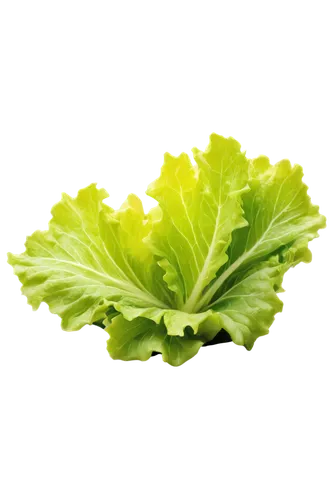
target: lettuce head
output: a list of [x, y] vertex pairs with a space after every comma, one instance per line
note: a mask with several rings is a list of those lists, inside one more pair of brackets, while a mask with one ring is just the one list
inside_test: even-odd
[[309, 198], [301, 167], [284, 159], [273, 166], [265, 155], [249, 160], [236, 140], [212, 134], [206, 152], [193, 149], [194, 165], [186, 153], [176, 157], [166, 153], [160, 176], [148, 187], [147, 194], [157, 201], [157, 205], [145, 215], [140, 199], [131, 194], [118, 211], [103, 202], [108, 193], [93, 184], [79, 191], [75, 199], [63, 193], [62, 200], [51, 209], [52, 217], [47, 231], [37, 231], [27, 238], [25, 252], [19, 255], [8, 254], [8, 260], [22, 284], [22, 292], [34, 310], [43, 302], [47, 303], [51, 312], [60, 316], [62, 329], [69, 331], [78, 330], [86, 324], [104, 326], [110, 337], [107, 343], [108, 352], [113, 359], [146, 361], [153, 353], [161, 353], [163, 360], [174, 366], [180, 365], [194, 356], [204, 344], [211, 343], [220, 331], [226, 331], [233, 342], [250, 350], [257, 338], [267, 334], [276, 314], [282, 310], [282, 302], [278, 295], [282, 290], [282, 280], [286, 271], [301, 262], [309, 262], [312, 256], [307, 244], [318, 235], [318, 230], [325, 227], [325, 219]]

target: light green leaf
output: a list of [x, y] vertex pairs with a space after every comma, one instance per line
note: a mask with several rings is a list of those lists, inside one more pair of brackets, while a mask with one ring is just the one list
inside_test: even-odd
[[248, 170], [248, 162], [240, 149], [240, 145], [232, 138], [226, 139], [213, 133], [208, 148], [204, 153], [194, 149], [194, 156], [198, 166], [193, 167], [188, 156], [184, 153], [177, 157], [166, 154], [160, 177], [149, 186], [147, 193], [158, 201], [160, 206], [153, 213], [154, 225], [148, 241], [154, 252], [162, 258], [159, 263], [165, 272], [164, 278], [170, 289], [176, 293], [178, 309], [191, 313], [196, 310], [198, 300], [203, 290], [215, 276], [217, 271], [227, 260], [226, 251], [230, 243], [232, 231], [247, 224], [242, 215], [241, 196], [247, 188]]
[[158, 324], [163, 320], [169, 335], [176, 336], [184, 336], [185, 327], [190, 327], [196, 335], [201, 325], [210, 317], [213, 311], [209, 311], [193, 314], [173, 309], [167, 309], [169, 310], [154, 307], [146, 308], [142, 308], [125, 305], [124, 306], [121, 301], [114, 305], [116, 310], [120, 312], [126, 320], [131, 321], [139, 317], [143, 317], [151, 320]]
[[[277, 312], [282, 311], [283, 305], [276, 292], [279, 288], [283, 273], [286, 269], [279, 262], [278, 257], [273, 257], [271, 260], [261, 263], [254, 267], [250, 267], [248, 271], [233, 274], [233, 279], [229, 279], [228, 288], [218, 300], [209, 307], [218, 313], [220, 328], [224, 328], [228, 332], [235, 344], [244, 345], [249, 351], [258, 337], [267, 334]], [[216, 321], [216, 314], [214, 318]]]
[[151, 356], [153, 351], [161, 353], [163, 360], [173, 366], [179, 366], [194, 356], [198, 351], [205, 341], [186, 332], [182, 337], [168, 335], [165, 327], [162, 323], [158, 325], [154, 322], [148, 319], [142, 318], [138, 318], [128, 322], [121, 314], [113, 319], [111, 323], [106, 329], [110, 336], [110, 338], [107, 343], [107, 349], [110, 355], [114, 359], [147, 361]]
[[234, 273], [252, 266], [274, 254], [283, 254], [285, 259], [290, 259], [291, 253], [287, 253], [288, 248], [293, 248], [293, 252], [297, 251], [295, 255], [295, 264], [301, 260], [308, 262], [311, 255], [307, 247], [309, 242], [318, 236], [318, 230], [325, 227], [325, 217], [319, 214], [318, 207], [311, 204], [311, 200], [307, 194], [307, 187], [302, 181], [303, 174], [302, 169], [298, 164], [293, 167], [287, 159], [271, 166], [267, 157], [262, 156], [252, 161], [251, 170], [250, 191], [243, 195], [243, 203], [244, 215], [249, 224], [233, 233], [232, 243], [228, 251], [229, 259], [219, 272], [219, 276], [206, 291], [199, 304], [199, 309], [209, 304], [212, 299], [216, 299], [224, 293], [228, 286], [228, 278]]
[[53, 207], [48, 231], [37, 231], [27, 239], [25, 253], [18, 255], [9, 254], [9, 261], [23, 285], [22, 293], [26, 295], [33, 308], [37, 309], [43, 300], [49, 305], [51, 312], [58, 314], [62, 319], [62, 327], [67, 330], [77, 330], [86, 324], [90, 324], [103, 318], [106, 310], [117, 301], [126, 299], [127, 303], [137, 307], [168, 307], [169, 293], [161, 277], [162, 273], [153, 256], [141, 240], [149, 233], [149, 224], [145, 218], [140, 201], [133, 194], [117, 213], [101, 201], [108, 195], [104, 189], [98, 190], [94, 184], [78, 192], [76, 199], [64, 194], [60, 202]]

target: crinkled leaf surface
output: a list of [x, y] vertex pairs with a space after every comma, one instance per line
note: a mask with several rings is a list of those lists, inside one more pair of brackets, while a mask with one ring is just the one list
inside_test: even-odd
[[286, 249], [301, 240], [308, 256], [307, 244], [318, 235], [318, 230], [325, 227], [325, 217], [319, 214], [318, 206], [313, 206], [307, 192], [307, 186], [302, 182], [303, 172], [299, 165], [292, 166], [288, 160], [284, 160], [271, 167], [268, 158], [263, 156], [252, 161], [251, 172], [250, 190], [243, 195], [244, 216], [248, 222], [247, 226], [235, 232], [228, 253], [228, 261], [221, 270], [218, 279], [210, 286], [201, 303], [208, 303], [232, 273], [262, 260], [266, 260], [270, 256]]
[[186, 332], [182, 337], [169, 335], [164, 324], [158, 324], [146, 318], [137, 318], [131, 321], [124, 320], [124, 316], [120, 315], [112, 320], [111, 325], [107, 327], [106, 331], [110, 334], [110, 338], [107, 343], [107, 348], [110, 355], [113, 359], [130, 360], [139, 360], [144, 361], [150, 358], [153, 351], [161, 353], [163, 360], [174, 366], [179, 366], [194, 356], [206, 340]]
[[144, 223], [144, 215], [140, 200], [132, 195], [121, 209], [117, 212], [101, 202], [107, 195], [106, 191], [97, 189], [94, 184], [79, 192], [75, 200], [66, 194], [52, 210], [53, 217], [49, 224], [49, 231], [38, 231], [28, 238], [26, 244], [26, 252], [20, 255], [9, 254], [9, 260], [23, 285], [22, 291], [27, 297], [30, 304], [37, 310], [42, 300], [49, 305], [51, 312], [58, 314], [62, 319], [62, 327], [67, 330], [76, 330], [103, 317], [106, 310], [116, 301], [121, 300], [138, 307], [168, 307], [168, 293], [161, 277], [161, 271], [150, 252], [142, 242], [149, 229]]
[[154, 210], [155, 221], [149, 238], [149, 242], [154, 252], [162, 258], [159, 263], [165, 271], [164, 278], [170, 289], [176, 293], [178, 308], [188, 312], [193, 312], [203, 289], [207, 286], [227, 259], [226, 251], [230, 243], [232, 231], [245, 225], [246, 222], [242, 216], [241, 196], [247, 186], [248, 161], [240, 150], [240, 145], [232, 138], [226, 139], [213, 133], [207, 150], [203, 153], [194, 149], [194, 156], [198, 166], [193, 167], [188, 156], [184, 153], [177, 157], [166, 154], [160, 177], [149, 186], [147, 193], [158, 201], [160, 209]]
[[274, 315], [282, 310], [283, 305], [276, 292], [284, 270], [277, 260], [274, 258], [249, 268], [246, 272], [236, 273], [229, 280], [228, 287], [222, 295], [211, 308], [218, 313], [220, 328], [224, 328], [228, 332], [235, 344], [244, 345], [249, 351], [258, 337], [267, 334], [274, 319]]
[[191, 327], [195, 335], [198, 332], [201, 325], [212, 315], [212, 311], [209, 310], [201, 313], [197, 313], [193, 314], [173, 309], [165, 309], [153, 307], [147, 308], [143, 308], [123, 305], [121, 301], [115, 304], [115, 309], [121, 313], [125, 319], [131, 321], [139, 317], [144, 317], [153, 321], [158, 324], [163, 320], [169, 335], [176, 336], [184, 336], [184, 331], [187, 327]]

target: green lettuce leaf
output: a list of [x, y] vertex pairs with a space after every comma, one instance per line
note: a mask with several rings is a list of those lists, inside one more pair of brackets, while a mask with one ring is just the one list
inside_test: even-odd
[[166, 362], [173, 366], [179, 366], [194, 356], [207, 339], [192, 335], [191, 333], [186, 331], [183, 336], [177, 336], [169, 335], [166, 328], [163, 323], [157, 324], [155, 322], [145, 318], [137, 318], [131, 321], [127, 321], [121, 314], [113, 319], [111, 323], [106, 329], [110, 336], [110, 338], [107, 343], [107, 349], [110, 355], [114, 359], [129, 360], [139, 360], [144, 361], [150, 358], [154, 351], [162, 354], [162, 359]]
[[299, 164], [292, 167], [288, 159], [271, 166], [267, 157], [261, 156], [251, 162], [251, 169], [250, 190], [243, 195], [243, 210], [249, 225], [233, 233], [233, 240], [228, 253], [228, 260], [219, 272], [220, 276], [210, 286], [199, 303], [199, 310], [205, 303], [209, 304], [215, 294], [222, 295], [224, 290], [222, 287], [230, 275], [271, 256], [292, 246], [302, 240], [305, 260], [309, 260], [308, 242], [318, 236], [318, 230], [325, 227], [326, 221], [325, 217], [319, 214], [319, 207], [312, 204], [307, 192], [307, 186], [302, 182], [303, 172]]
[[184, 153], [177, 157], [166, 154], [160, 177], [149, 186], [147, 194], [159, 202], [158, 210], [154, 209], [154, 222], [148, 242], [155, 254], [161, 257], [159, 264], [165, 271], [164, 278], [170, 289], [176, 293], [178, 308], [189, 313], [194, 311], [203, 290], [215, 276], [227, 259], [226, 251], [231, 241], [231, 232], [246, 225], [246, 220], [242, 217], [241, 196], [247, 188], [248, 172], [248, 161], [240, 150], [240, 144], [231, 138], [226, 139], [213, 133], [207, 150], [203, 153], [196, 149], [193, 153], [198, 166], [193, 167], [188, 156]]
[[156, 307], [169, 308], [169, 295], [161, 277], [161, 271], [150, 251], [142, 242], [149, 229], [144, 223], [145, 219], [140, 200], [132, 195], [117, 213], [101, 201], [108, 196], [106, 191], [97, 189], [95, 184], [79, 191], [76, 199], [64, 194], [60, 202], [53, 207], [48, 231], [37, 231], [26, 240], [26, 252], [20, 255], [9, 254], [9, 261], [23, 285], [22, 293], [27, 296], [29, 304], [36, 310], [43, 300], [48, 304], [51, 312], [59, 315], [62, 319], [62, 328], [69, 331], [77, 330], [86, 324], [90, 324], [104, 317], [107, 309], [117, 300], [122, 300], [139, 307]]
[[229, 281], [228, 286], [222, 295], [209, 308], [218, 313], [217, 317], [220, 325], [220, 329], [224, 328], [229, 334], [234, 343], [240, 345], [244, 345], [249, 351], [253, 346], [255, 340], [259, 337], [267, 334], [277, 312], [281, 312], [283, 305], [276, 293], [281, 281], [285, 268], [279, 263], [278, 258], [274, 258], [263, 262], [240, 273], [235, 273]]

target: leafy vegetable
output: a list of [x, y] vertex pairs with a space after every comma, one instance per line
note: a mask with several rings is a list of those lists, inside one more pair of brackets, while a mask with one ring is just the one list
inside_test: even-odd
[[203, 344], [212, 341], [223, 328], [235, 343], [251, 349], [257, 337], [267, 334], [276, 313], [282, 310], [282, 303], [277, 294], [281, 289], [284, 272], [299, 262], [309, 262], [312, 256], [307, 244], [318, 235], [318, 230], [325, 227], [325, 219], [311, 202], [302, 179], [303, 174], [300, 165], [291, 166], [287, 159], [271, 166], [267, 157], [248, 160], [236, 140], [212, 134], [207, 151], [193, 150], [195, 163], [194, 167], [185, 152], [176, 158], [166, 153], [160, 177], [149, 186], [147, 193], [159, 203], [145, 216], [140, 200], [132, 194], [118, 211], [103, 203], [108, 194], [94, 184], [80, 191], [75, 199], [65, 194], [53, 208], [48, 231], [36, 232], [26, 240], [26, 251], [20, 255], [9, 254], [9, 261], [22, 284], [22, 293], [27, 296], [28, 303], [36, 310], [43, 301], [49, 305], [50, 311], [62, 317], [62, 328], [69, 331], [77, 330], [88, 323], [103, 325], [110, 336], [107, 347], [112, 359], [146, 360], [155, 352], [161, 352], [164, 360], [174, 366], [180, 365], [195, 355]]

